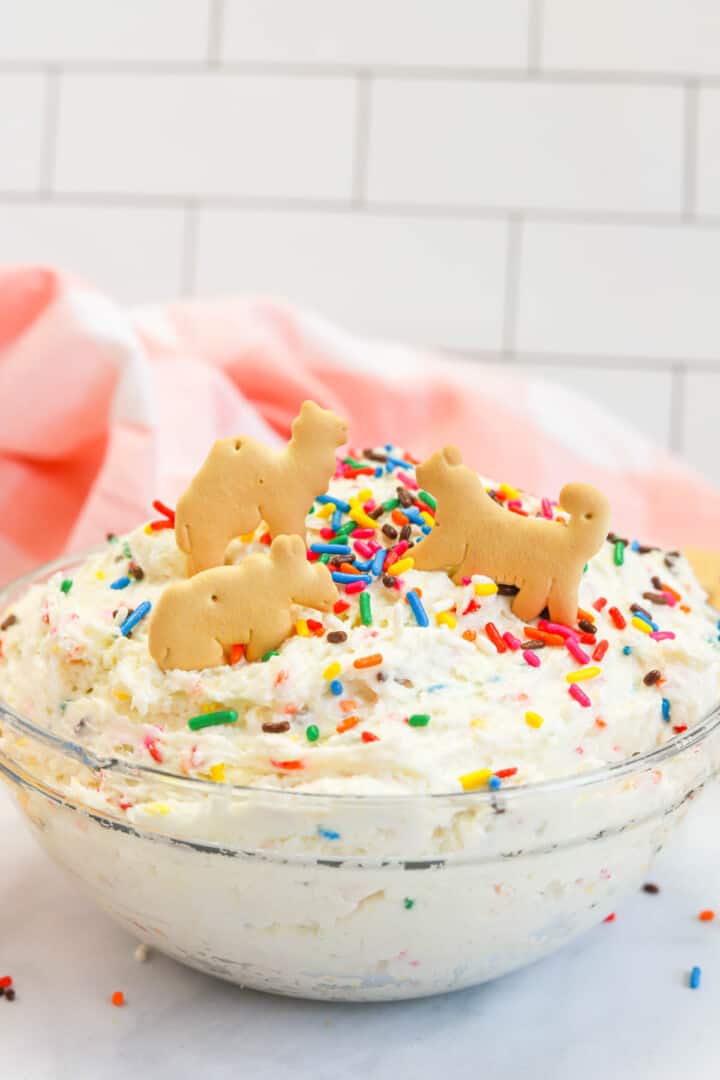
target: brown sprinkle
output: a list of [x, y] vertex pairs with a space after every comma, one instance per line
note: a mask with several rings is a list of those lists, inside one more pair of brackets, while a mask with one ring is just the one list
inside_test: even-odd
[[407, 489], [401, 486], [397, 486], [397, 496], [401, 506], [405, 508], [408, 508], [413, 505], [414, 501], [413, 497]]
[[660, 888], [656, 883], [646, 882], [642, 887], [644, 892], [648, 894], [655, 895], [660, 892]]
[[0, 625], [0, 631], [5, 631], [14, 625], [18, 623], [19, 619], [15, 614], [11, 613], [7, 617]]
[[663, 593], [656, 593], [648, 591], [643, 593], [643, 598], [648, 600], [657, 605], [668, 605], [668, 597]]
[[348, 636], [346, 632], [340, 630], [329, 632], [326, 636], [326, 640], [330, 643], [337, 644], [345, 642]]
[[383, 525], [382, 530], [383, 534], [390, 539], [395, 540], [398, 536], [398, 530], [392, 525], [388, 523]]
[[145, 575], [143, 569], [135, 561], [131, 561], [128, 568], [128, 575], [138, 581], [143, 580]]
[[387, 454], [383, 451], [378, 451], [371, 448], [365, 448], [363, 451], [363, 457], [370, 461], [383, 462], [387, 461]]
[[374, 520], [378, 520], [385, 512], [385, 507], [381, 504], [369, 512], [369, 516]]
[[396, 582], [396, 578], [389, 574], [384, 574], [382, 580], [383, 584], [388, 588], [393, 588]]
[[4, 995], [6, 1000], [11, 1002], [14, 1001], [16, 996], [14, 988], [7, 988]]
[[515, 596], [519, 590], [517, 586], [510, 584], [498, 584], [498, 594], [504, 596]]
[[400, 540], [410, 540], [412, 533], [412, 528], [410, 524], [407, 524], [402, 526], [400, 533]]
[[588, 620], [584, 619], [580, 619], [578, 625], [580, 629], [587, 633], [594, 634], [597, 632], [597, 627], [593, 623]]
[[522, 642], [522, 649], [536, 650], [544, 648], [546, 644], [544, 641], [538, 640], [529, 640]]
[[262, 723], [262, 731], [268, 733], [282, 733], [286, 732], [290, 729], [290, 725], [289, 721], [280, 721], [276, 722]]
[[657, 669], [652, 669], [646, 673], [643, 679], [644, 684], [647, 686], [654, 686], [662, 677], [661, 672]]

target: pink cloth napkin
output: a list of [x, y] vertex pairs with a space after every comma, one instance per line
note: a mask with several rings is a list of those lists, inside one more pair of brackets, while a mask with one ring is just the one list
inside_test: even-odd
[[173, 503], [217, 437], [243, 432], [272, 442], [285, 438], [301, 400], [309, 397], [349, 418], [351, 443], [361, 446], [391, 440], [421, 456], [448, 442], [458, 444], [468, 462], [486, 474], [554, 498], [567, 480], [584, 480], [604, 489], [613, 503], [615, 529], [633, 537], [670, 546], [717, 546], [720, 529], [720, 493], [682, 464], [588, 400], [543, 381], [516, 376], [498, 367], [452, 360], [405, 347], [356, 339], [308, 312], [274, 300], [257, 298], [181, 302], [129, 312], [80, 281], [43, 267], [0, 270], [0, 580], [6, 580], [65, 550], [74, 550], [100, 540], [107, 531], [125, 531], [149, 516], [153, 497]]

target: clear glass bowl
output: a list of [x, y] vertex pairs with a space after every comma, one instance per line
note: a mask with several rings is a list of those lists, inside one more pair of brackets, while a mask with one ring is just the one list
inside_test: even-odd
[[[638, 888], [674, 825], [720, 764], [720, 706], [699, 724], [654, 751], [582, 776], [501, 790], [417, 796], [329, 796], [224, 785], [94, 756], [90, 747], [64, 740], [18, 715], [0, 701], [0, 771], [42, 847], [118, 922], [137, 938], [191, 966], [248, 987], [304, 997], [353, 1001], [400, 999], [458, 989], [485, 981], [541, 958], [608, 916], [627, 893]], [[0, 591], [0, 611], [16, 600], [30, 585], [79, 565], [77, 558], [54, 563]], [[152, 813], [119, 805], [143, 802], [152, 795]]]

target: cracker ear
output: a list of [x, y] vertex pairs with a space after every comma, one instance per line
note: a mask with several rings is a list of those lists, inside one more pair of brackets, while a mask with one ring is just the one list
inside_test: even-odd
[[299, 559], [306, 560], [306, 547], [302, 538], [296, 535], [283, 534], [274, 539], [271, 546], [270, 554], [273, 559], [279, 562], [294, 562]]
[[456, 447], [451, 445], [443, 448], [441, 452], [443, 457], [448, 465], [453, 466], [462, 465], [462, 456], [460, 450]]

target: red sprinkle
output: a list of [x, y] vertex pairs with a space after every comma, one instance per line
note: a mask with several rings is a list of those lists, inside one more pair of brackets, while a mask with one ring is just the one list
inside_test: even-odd
[[594, 601], [593, 606], [597, 612], [601, 612], [607, 604], [607, 599], [604, 597], [600, 597]]
[[112, 995], [111, 1000], [112, 1004], [117, 1007], [122, 1007], [125, 1003], [125, 999], [123, 991], [115, 991]]
[[606, 640], [601, 640], [597, 645], [592, 654], [592, 659], [595, 661], [602, 661], [606, 654], [610, 643]]
[[163, 761], [163, 757], [154, 738], [147, 736], [145, 737], [144, 744], [154, 761], [161, 764]]
[[12, 986], [13, 980], [11, 976], [0, 977], [0, 988], [6, 989]]
[[616, 628], [621, 630], [626, 628], [627, 624], [626, 620], [617, 607], [613, 606], [608, 609], [608, 612]]
[[484, 627], [486, 635], [495, 647], [498, 653], [504, 653], [508, 650], [508, 646], [499, 633], [496, 627], [492, 622], [488, 622]]
[[233, 665], [237, 664], [244, 657], [245, 651], [245, 644], [234, 644], [231, 646], [230, 657], [230, 664]]
[[361, 733], [361, 738], [363, 742], [370, 743], [370, 742], [379, 741], [379, 737], [373, 733], [366, 730]]
[[473, 613], [481, 609], [481, 605], [474, 596], [470, 600], [466, 607], [461, 614], [465, 615]]
[[603, 921], [607, 923], [615, 921], [616, 916], [615, 913], [610, 913]]
[[271, 759], [271, 764], [274, 768], [286, 770], [300, 770], [305, 767], [305, 763], [301, 759], [296, 759], [281, 761]]
[[157, 520], [150, 522], [150, 527], [152, 531], [160, 531], [174, 528], [174, 522], [164, 519], [160, 520]]
[[[323, 527], [320, 531], [320, 536], [325, 540], [331, 540], [336, 536], [335, 530], [329, 527]], [[313, 554], [319, 554], [318, 552]]]
[[513, 767], [495, 771], [494, 775], [501, 779], [509, 778], [515, 775], [518, 771], [517, 767]]
[[175, 511], [158, 499], [155, 499], [152, 504], [153, 508], [171, 521], [174, 527], [175, 521]]
[[366, 587], [366, 583], [362, 581], [348, 583], [345, 587], [345, 594], [351, 595], [359, 593], [364, 591]]
[[336, 614], [340, 614], [346, 611], [350, 608], [350, 604], [346, 601], [341, 599], [336, 601], [333, 607], [333, 612]]
[[683, 724], [679, 725], [673, 725], [673, 731], [678, 734], [683, 732], [687, 730], [688, 726], [689, 725]]

